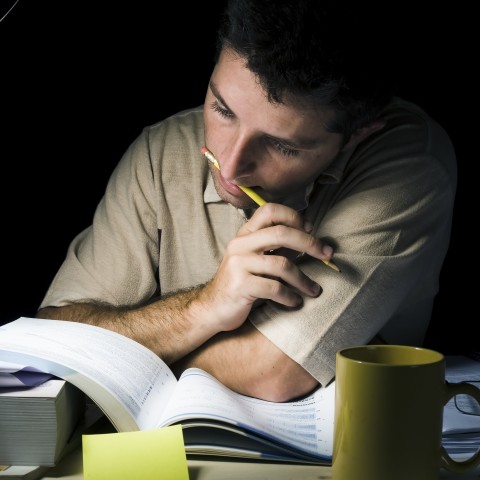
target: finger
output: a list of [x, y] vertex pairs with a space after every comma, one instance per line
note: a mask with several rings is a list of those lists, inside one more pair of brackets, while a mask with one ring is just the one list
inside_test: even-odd
[[242, 254], [253, 252], [260, 254], [281, 248], [285, 248], [304, 253], [321, 260], [330, 260], [333, 252], [331, 247], [325, 244], [319, 239], [303, 231], [282, 224], [260, 229], [256, 231], [239, 237], [235, 237], [230, 243], [228, 249], [231, 254]]
[[[293, 262], [282, 256], [268, 256], [250, 255], [248, 256], [234, 256], [229, 258], [230, 269], [239, 272], [249, 272], [247, 277], [243, 275], [238, 275], [229, 282], [228, 288], [232, 291], [238, 290], [241, 295], [251, 299], [258, 298], [269, 299], [288, 306], [298, 304], [298, 293], [314, 297], [318, 296], [321, 291], [320, 286], [301, 271]], [[268, 279], [268, 282], [258, 281]]]
[[299, 307], [303, 302], [302, 297], [294, 290], [276, 279], [267, 277], [256, 277], [255, 281], [257, 290], [262, 292], [261, 298], [265, 300], [270, 300], [287, 307]]
[[[264, 256], [260, 257], [263, 264], [261, 270], [268, 273], [265, 275], [278, 281], [290, 291], [295, 291], [308, 296], [316, 297], [321, 293], [321, 289], [320, 285], [306, 275], [291, 261], [287, 257], [273, 255], [269, 256]], [[279, 291], [285, 294], [286, 290], [280, 287]], [[275, 301], [279, 301], [277, 298], [265, 297]]]
[[294, 210], [281, 204], [267, 203], [258, 209], [245, 225], [241, 227], [237, 234], [242, 235], [246, 235], [264, 228], [277, 225], [284, 225], [307, 232], [312, 227], [307, 223], [306, 223], [301, 214]]

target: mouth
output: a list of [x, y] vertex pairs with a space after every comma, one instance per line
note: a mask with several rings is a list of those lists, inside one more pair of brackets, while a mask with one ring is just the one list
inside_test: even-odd
[[218, 180], [222, 188], [230, 194], [235, 196], [238, 197], [245, 197], [246, 194], [244, 192], [240, 186], [231, 182], [226, 179], [221, 175], [220, 171], [216, 170], [214, 173]]
[[212, 165], [210, 169], [218, 195], [225, 201], [240, 209], [249, 209], [258, 206], [258, 202], [255, 201], [248, 195], [237, 185], [227, 180], [220, 174], [219, 170]]
[[212, 152], [206, 147], [202, 147], [201, 150], [202, 154], [206, 157], [209, 162], [210, 169], [215, 183], [218, 188], [222, 187], [228, 193], [238, 198], [237, 194], [239, 190], [252, 200], [256, 205], [261, 206], [267, 203], [257, 192], [250, 187], [235, 184], [225, 179], [221, 174], [219, 164]]

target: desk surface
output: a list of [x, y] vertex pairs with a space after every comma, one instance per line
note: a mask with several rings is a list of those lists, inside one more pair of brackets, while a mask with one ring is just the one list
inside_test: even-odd
[[[232, 480], [239, 479], [260, 480], [288, 480], [298, 479], [307, 480], [316, 480], [331, 479], [330, 467], [306, 465], [263, 464], [247, 462], [211, 461], [192, 460], [188, 460], [189, 480], [223, 480], [227, 479]], [[82, 480], [82, 459], [81, 450], [79, 449], [68, 456], [58, 465], [48, 472], [44, 479], [58, 480], [59, 479]]]
[[[281, 464], [242, 462], [188, 460], [189, 480], [241, 480], [298, 480], [331, 480], [331, 468], [325, 466]], [[44, 479], [55, 480], [61, 479], [83, 480], [82, 467], [82, 455], [81, 448], [79, 448], [64, 458], [62, 462], [48, 472]], [[480, 469], [470, 474], [457, 475], [441, 470], [439, 474], [439, 479], [473, 480], [480, 480]]]

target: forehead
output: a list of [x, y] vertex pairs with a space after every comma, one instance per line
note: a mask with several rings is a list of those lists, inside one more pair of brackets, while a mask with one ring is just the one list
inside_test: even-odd
[[326, 108], [314, 108], [303, 98], [287, 95], [282, 103], [271, 102], [268, 98], [267, 93], [255, 75], [246, 66], [245, 59], [229, 49], [223, 49], [211, 78], [211, 86], [212, 94], [241, 121], [247, 121], [252, 125], [256, 123], [264, 127], [268, 125], [269, 133], [273, 135], [288, 134], [305, 137], [306, 142], [320, 134], [327, 134], [325, 126], [333, 118], [333, 110]]

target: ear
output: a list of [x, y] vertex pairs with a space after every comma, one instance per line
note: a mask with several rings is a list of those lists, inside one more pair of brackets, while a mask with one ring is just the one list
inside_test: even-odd
[[351, 136], [349, 140], [343, 149], [348, 149], [355, 148], [358, 144], [369, 136], [373, 133], [383, 128], [386, 123], [384, 119], [376, 119], [371, 122], [367, 125], [356, 130]]

